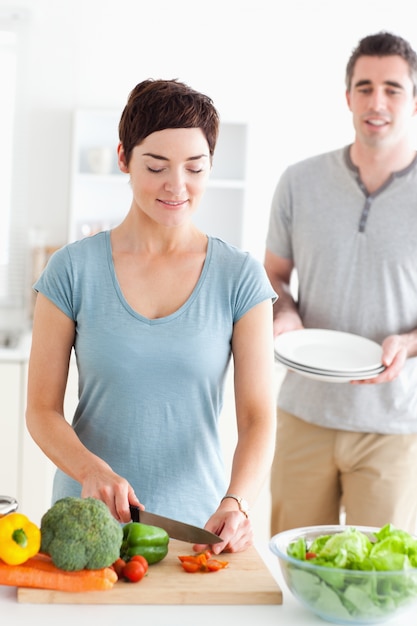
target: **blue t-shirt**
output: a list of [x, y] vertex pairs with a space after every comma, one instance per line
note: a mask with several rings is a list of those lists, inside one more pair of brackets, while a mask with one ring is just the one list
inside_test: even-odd
[[[121, 292], [114, 269], [109, 231], [66, 245], [53, 255], [34, 288], [56, 304], [76, 325], [75, 351], [79, 375], [79, 402], [72, 421], [75, 432], [86, 447], [108, 463], [114, 471], [126, 478], [148, 510], [201, 526], [215, 510], [227, 486], [218, 431], [218, 419], [222, 408], [225, 377], [231, 357], [231, 341], [234, 323], [255, 305], [275, 296], [262, 264], [248, 254], [216, 238], [209, 237], [207, 253], [201, 276], [188, 300], [174, 313], [162, 318], [148, 319], [131, 308]], [[54, 483], [53, 501], [67, 495], [80, 496], [80, 485], [58, 469]]]

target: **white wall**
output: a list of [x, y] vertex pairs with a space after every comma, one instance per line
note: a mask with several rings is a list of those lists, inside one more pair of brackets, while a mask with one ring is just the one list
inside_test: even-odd
[[279, 174], [287, 164], [308, 155], [343, 145], [351, 140], [351, 123], [344, 99], [344, 69], [349, 54], [360, 37], [384, 28], [405, 36], [417, 47], [413, 2], [409, 0], [353, 0], [343, 3], [332, 0], [292, 0], [286, 3], [275, 0], [212, 0], [200, 4], [192, 0], [160, 0], [153, 2], [138, 0], [0, 0], [0, 7], [27, 7], [31, 14], [26, 37], [26, 57], [20, 94], [15, 161], [15, 202], [27, 210], [29, 224], [46, 230], [48, 244], [55, 245], [65, 242], [68, 210], [71, 113], [74, 107], [122, 108], [132, 87], [143, 78], [179, 78], [211, 96], [225, 121], [244, 121], [249, 123], [248, 189], [248, 211], [245, 246], [262, 259], [270, 200]]

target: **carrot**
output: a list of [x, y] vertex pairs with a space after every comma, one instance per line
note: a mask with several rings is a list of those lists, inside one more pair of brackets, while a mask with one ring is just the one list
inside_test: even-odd
[[49, 557], [39, 554], [20, 565], [8, 565], [0, 560], [0, 585], [45, 589], [74, 592], [110, 590], [117, 580], [117, 575], [112, 568], [104, 568], [100, 570], [84, 570], [69, 572], [57, 568]]
[[26, 561], [23, 565], [46, 571], [63, 573], [74, 577], [81, 576], [85, 578], [90, 577], [95, 577], [93, 578], [101, 577], [106, 579], [113, 583], [117, 581], [118, 577], [113, 567], [104, 568], [97, 570], [91, 570], [85, 569], [78, 571], [66, 571], [56, 567], [53, 563], [51, 557], [45, 554], [39, 553]]

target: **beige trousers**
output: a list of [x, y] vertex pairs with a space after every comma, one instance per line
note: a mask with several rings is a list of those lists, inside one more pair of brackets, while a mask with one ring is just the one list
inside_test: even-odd
[[279, 409], [276, 448], [271, 474], [271, 536], [285, 529], [313, 525], [338, 524], [343, 510], [346, 524], [380, 527], [388, 523], [414, 534], [417, 528], [417, 435], [385, 435], [345, 431], [315, 426]]

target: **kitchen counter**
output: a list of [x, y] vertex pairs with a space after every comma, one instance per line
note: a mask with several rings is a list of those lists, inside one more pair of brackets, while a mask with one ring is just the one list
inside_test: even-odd
[[[211, 626], [214, 622], [220, 625], [236, 622], [276, 626], [278, 624], [315, 624], [300, 606], [285, 593], [283, 605], [244, 605], [211, 606], [209, 597], [206, 605], [121, 605], [93, 605], [79, 604], [75, 605], [49, 604], [29, 604], [16, 602], [16, 588], [0, 586], [0, 611], [2, 623], [41, 623], [45, 626], [54, 626], [65, 618], [65, 622], [80, 621], [84, 624], [90, 621], [105, 626], [112, 626], [116, 623], [132, 623], [137, 620], [142, 623], [150, 623], [154, 626], [193, 626]], [[283, 591], [284, 585], [280, 576], [279, 567], [273, 555], [269, 556], [267, 547], [262, 549], [256, 548], [264, 559], [268, 558], [270, 569]], [[306, 616], [308, 621], [302, 621]]]
[[[192, 626], [212, 626], [214, 622], [220, 626], [231, 623], [241, 623], [258, 624], [262, 626], [287, 626], [291, 624], [299, 626], [319, 626], [328, 623], [313, 615], [294, 599], [288, 590], [282, 578], [277, 560], [266, 545], [258, 545], [257, 549], [277, 581], [283, 592], [283, 604], [270, 606], [266, 605], [215, 606], [210, 604], [210, 598], [204, 607], [197, 605], [190, 606], [182, 605], [169, 606], [165, 605], [89, 605], [83, 604], [73, 605], [19, 604], [16, 599], [16, 588], [0, 586], [0, 612], [2, 623], [41, 623], [45, 626], [53, 626], [61, 622], [98, 623], [102, 626], [112, 626], [116, 623], [147, 623], [153, 626]], [[410, 610], [399, 618], [385, 622], [386, 626], [415, 626], [416, 622], [415, 610]]]

